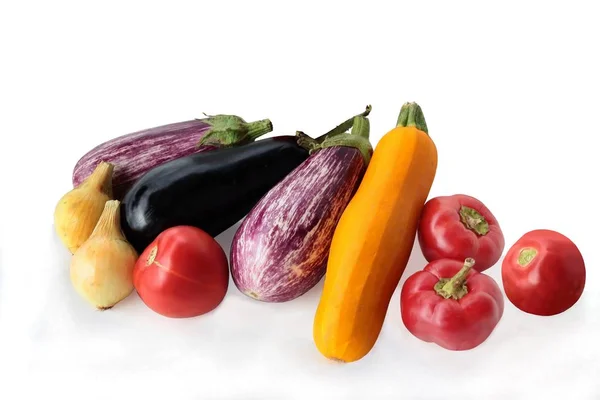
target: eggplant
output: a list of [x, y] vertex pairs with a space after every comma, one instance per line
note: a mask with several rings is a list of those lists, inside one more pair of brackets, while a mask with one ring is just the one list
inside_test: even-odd
[[248, 123], [238, 116], [232, 115], [216, 115], [201, 119], [197, 119], [165, 125], [124, 135], [103, 143], [90, 150], [77, 161], [72, 174], [72, 182], [74, 187], [79, 186], [94, 170], [101, 161], [108, 162], [114, 165], [114, 169], [112, 182], [114, 198], [120, 200], [137, 179], [153, 168], [169, 161], [196, 153], [213, 150], [219, 147], [227, 147], [249, 143], [264, 134], [271, 132], [273, 128], [271, 121], [267, 119]]
[[329, 250], [336, 226], [364, 176], [373, 149], [368, 139], [370, 123], [366, 117], [370, 111], [370, 106], [364, 113], [355, 117], [351, 134], [341, 135], [325, 139], [319, 148], [314, 149], [310, 157], [265, 195], [248, 214], [234, 235], [231, 248], [230, 259], [233, 282], [239, 291], [252, 298], [266, 302], [286, 302], [301, 296], [317, 284], [325, 274]]
[[257, 141], [239, 147], [223, 148], [184, 157], [163, 164], [149, 171], [138, 180], [127, 193], [122, 202], [121, 214], [122, 228], [127, 239], [140, 253], [163, 231], [173, 226], [184, 225], [197, 227], [214, 237], [233, 225], [245, 216], [262, 197], [288, 174], [309, 157], [309, 151], [299, 143], [303, 137], [299, 136], [278, 136]]

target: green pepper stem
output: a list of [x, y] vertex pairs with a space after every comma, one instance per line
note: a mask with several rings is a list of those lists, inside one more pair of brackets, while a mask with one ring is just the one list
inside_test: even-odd
[[469, 292], [465, 284], [466, 278], [469, 272], [475, 264], [475, 260], [472, 258], [466, 258], [463, 267], [451, 278], [441, 278], [434, 287], [437, 294], [447, 299], [451, 298], [455, 300], [459, 300]]
[[408, 127], [412, 126], [428, 134], [428, 130], [424, 115], [421, 108], [417, 103], [411, 102], [406, 102], [402, 107], [399, 114], [396, 127]]
[[469, 229], [474, 232], [478, 235], [482, 236], [486, 235], [489, 231], [489, 225], [487, 221], [483, 215], [474, 209], [466, 206], [461, 206], [459, 213], [461, 221], [465, 226], [468, 230]]

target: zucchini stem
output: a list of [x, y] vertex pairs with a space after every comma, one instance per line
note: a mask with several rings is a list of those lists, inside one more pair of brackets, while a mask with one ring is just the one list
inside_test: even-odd
[[415, 127], [420, 130], [428, 134], [428, 130], [424, 115], [421, 108], [417, 103], [411, 102], [407, 102], [402, 106], [397, 122], [397, 127]]

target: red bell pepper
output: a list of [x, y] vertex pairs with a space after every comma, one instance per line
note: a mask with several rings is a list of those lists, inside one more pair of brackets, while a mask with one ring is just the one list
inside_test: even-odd
[[447, 258], [462, 261], [466, 258], [474, 258], [477, 262], [475, 269], [481, 272], [493, 266], [501, 257], [505, 244], [504, 236], [497, 220], [491, 212], [482, 202], [475, 198], [467, 195], [458, 194], [450, 196], [442, 196], [430, 199], [425, 205], [421, 215], [418, 230], [418, 238], [422, 252], [428, 262]]
[[490, 335], [502, 317], [504, 309], [504, 299], [500, 288], [492, 278], [473, 269], [474, 260], [468, 257], [463, 263], [456, 260], [442, 259], [431, 262], [424, 269], [410, 276], [403, 286], [401, 292], [401, 317], [406, 328], [416, 337], [426, 342], [432, 342], [448, 350], [469, 350], [483, 343]]
[[551, 230], [540, 229], [528, 232], [515, 242], [508, 251], [502, 265], [502, 277], [504, 289], [508, 299], [519, 309], [530, 314], [545, 316], [555, 315], [564, 312], [575, 304], [582, 295], [586, 280], [586, 269], [584, 259], [577, 246], [568, 238], [562, 234]]

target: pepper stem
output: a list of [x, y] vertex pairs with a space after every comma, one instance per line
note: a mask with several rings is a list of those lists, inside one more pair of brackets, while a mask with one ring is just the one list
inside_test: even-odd
[[428, 134], [428, 130], [424, 115], [421, 108], [417, 103], [411, 102], [407, 102], [402, 106], [397, 122], [397, 127], [408, 127], [412, 126]]
[[437, 294], [447, 299], [451, 298], [455, 300], [459, 300], [469, 292], [465, 283], [468, 273], [475, 264], [475, 260], [472, 258], [466, 258], [463, 266], [459, 272], [451, 278], [441, 278], [434, 287]]
[[232, 115], [216, 115], [214, 116], [209, 116], [204, 121], [210, 125], [210, 127], [197, 144], [197, 146], [208, 146], [229, 147], [248, 143], [252, 142], [263, 135], [273, 130], [273, 125], [269, 119], [265, 119], [248, 123], [238, 116]]
[[464, 206], [460, 208], [459, 214], [462, 222], [466, 228], [471, 230], [477, 234], [481, 236], [486, 235], [489, 231], [489, 225], [485, 218], [479, 212], [472, 208]]

